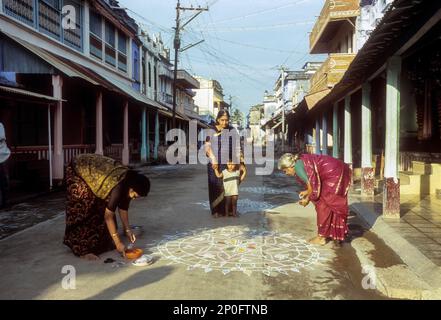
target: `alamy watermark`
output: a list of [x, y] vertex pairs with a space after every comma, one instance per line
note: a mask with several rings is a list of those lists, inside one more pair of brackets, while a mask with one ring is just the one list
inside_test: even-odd
[[362, 288], [366, 290], [374, 290], [377, 288], [376, 283], [377, 280], [376, 275], [375, 267], [371, 265], [364, 265], [362, 269], [362, 273], [366, 275], [362, 278]]
[[66, 274], [67, 275], [63, 277], [61, 285], [64, 290], [75, 290], [76, 288], [76, 270], [74, 266], [70, 265], [65, 265], [64, 267], [63, 265], [61, 272], [62, 274]]
[[77, 22], [77, 12], [75, 7], [71, 5], [66, 5], [62, 7], [62, 28], [66, 30], [75, 30], [77, 27], [76, 20]]
[[273, 173], [274, 169], [274, 135], [273, 130], [267, 133], [263, 143], [259, 142], [253, 140], [250, 129], [246, 129], [238, 131], [237, 129], [224, 129], [221, 135], [216, 134], [216, 131], [212, 129], [203, 129], [198, 132], [197, 121], [193, 120], [189, 123], [188, 137], [184, 130], [180, 129], [175, 129], [169, 130], [166, 134], [166, 142], [175, 142], [167, 148], [166, 159], [169, 164], [207, 164], [211, 161], [210, 154], [215, 156], [215, 161], [219, 164], [226, 164], [229, 160], [236, 164], [244, 163], [246, 165], [254, 164], [261, 167], [256, 167], [256, 175], [269, 175]]

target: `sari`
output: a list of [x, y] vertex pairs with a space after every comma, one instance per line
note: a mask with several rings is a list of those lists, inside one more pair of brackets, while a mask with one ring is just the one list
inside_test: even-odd
[[317, 155], [305, 154], [299, 157], [304, 164], [305, 170], [312, 188], [312, 192], [310, 199], [316, 207], [317, 217], [318, 234], [323, 237], [341, 241], [345, 240], [348, 233], [347, 220], [349, 212], [348, 201], [347, 196], [351, 182], [351, 177], [352, 171], [348, 165], [342, 161], [326, 155]]
[[[212, 149], [217, 161], [219, 165], [219, 171], [221, 172], [226, 169], [227, 160], [237, 158], [243, 166], [243, 159], [240, 145], [234, 145], [233, 142], [237, 138], [240, 143], [240, 138], [237, 132], [234, 128], [230, 127], [226, 130], [219, 131], [217, 128], [212, 140], [212, 138], [207, 136], [206, 142], [212, 143]], [[212, 216], [216, 213], [220, 214], [224, 214], [225, 210], [225, 193], [223, 184], [223, 180], [218, 178], [213, 169], [210, 161], [207, 165], [209, 202]], [[234, 134], [227, 134], [231, 129]]]
[[67, 166], [66, 173], [67, 198], [66, 207], [66, 226], [64, 239], [63, 243], [71, 249], [76, 256], [83, 256], [87, 254], [93, 254], [98, 255], [116, 248], [106, 226], [104, 215], [110, 193], [115, 187], [123, 181], [128, 170], [129, 169], [113, 159], [98, 155], [87, 154], [78, 156]]

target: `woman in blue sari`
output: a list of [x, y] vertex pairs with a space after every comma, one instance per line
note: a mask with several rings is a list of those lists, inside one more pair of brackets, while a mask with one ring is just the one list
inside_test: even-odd
[[205, 152], [210, 161], [207, 165], [209, 197], [210, 207], [212, 215], [216, 218], [225, 214], [225, 205], [223, 181], [216, 176], [215, 170], [216, 168], [222, 171], [226, 168], [227, 161], [232, 158], [234, 162], [240, 163], [240, 170], [246, 173], [246, 168], [244, 164], [244, 160], [240, 145], [240, 138], [238, 132], [234, 128], [229, 126], [230, 116], [227, 110], [220, 110], [216, 118], [215, 131], [212, 137], [207, 137], [205, 144]]

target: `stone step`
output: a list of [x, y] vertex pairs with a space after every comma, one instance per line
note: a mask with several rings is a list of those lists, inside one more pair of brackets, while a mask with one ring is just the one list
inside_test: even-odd
[[431, 175], [417, 174], [413, 172], [399, 172], [400, 184], [400, 194], [407, 195], [416, 195], [414, 194], [426, 195], [430, 193], [431, 179]]
[[412, 161], [413, 172], [414, 174], [429, 175], [432, 173], [432, 169], [431, 165], [421, 161]]

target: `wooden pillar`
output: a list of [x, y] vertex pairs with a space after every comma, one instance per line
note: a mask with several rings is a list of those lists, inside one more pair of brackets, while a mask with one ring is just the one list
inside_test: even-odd
[[387, 66], [386, 102], [386, 112], [385, 153], [384, 183], [383, 202], [383, 214], [384, 218], [389, 218], [400, 219], [400, 190], [398, 166], [399, 152], [399, 139], [400, 117], [400, 86], [401, 64], [401, 57], [394, 56], [389, 59]]
[[157, 160], [158, 158], [159, 140], [159, 113], [160, 112], [156, 111], [155, 118], [155, 136], [154, 147], [154, 151], [153, 156], [154, 160]]
[[327, 155], [328, 153], [328, 130], [327, 121], [327, 117], [326, 113], [323, 114], [322, 123], [322, 155]]
[[54, 114], [54, 143], [53, 166], [53, 178], [59, 182], [63, 180], [64, 176], [64, 163], [63, 140], [63, 124], [62, 101], [61, 102], [62, 96], [63, 78], [59, 75], [53, 75], [52, 78], [53, 93], [53, 97], [61, 100], [55, 105]]
[[100, 155], [104, 155], [103, 148], [103, 96], [101, 91], [97, 93], [96, 100], [96, 148], [95, 153]]
[[319, 119], [317, 116], [316, 123], [316, 127], [315, 144], [315, 154], [319, 155], [321, 154], [320, 137], [320, 124]]
[[123, 165], [128, 165], [130, 160], [129, 157], [129, 142], [128, 121], [128, 101], [125, 101], [124, 106], [124, 113], [123, 118], [124, 123], [123, 128], [123, 146], [122, 161]]
[[339, 130], [338, 111], [338, 102], [336, 102], [333, 107], [333, 157], [338, 159], [339, 157]]
[[371, 93], [371, 88], [370, 83], [365, 83], [362, 87], [362, 124], [361, 128], [362, 134], [362, 154], [361, 164], [362, 168], [361, 185], [361, 194], [365, 196], [374, 196], [375, 175], [374, 170], [372, 164], [372, 126], [371, 103], [370, 95]]
[[148, 133], [146, 132], [147, 130], [147, 107], [144, 106], [142, 112], [142, 126], [141, 139], [142, 143], [141, 148], [141, 162], [145, 164], [148, 160], [147, 144], [148, 138], [147, 140]]

